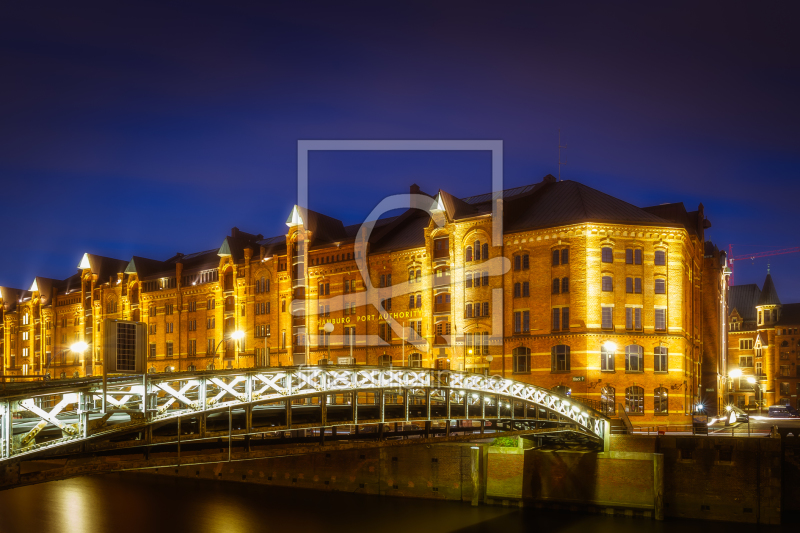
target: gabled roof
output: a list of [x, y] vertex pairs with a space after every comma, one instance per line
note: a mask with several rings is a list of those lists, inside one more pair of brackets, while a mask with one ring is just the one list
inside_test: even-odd
[[107, 283], [112, 277], [116, 280], [117, 274], [125, 272], [129, 262], [124, 260], [115, 259], [93, 254], [85, 253], [78, 267], [80, 269], [90, 268], [91, 273], [97, 275], [98, 283]]
[[730, 286], [728, 293], [728, 303], [729, 313], [734, 310], [738, 311], [739, 315], [746, 321], [752, 321], [756, 320], [756, 306], [760, 297], [761, 292], [758, 286], [754, 284], [748, 284], [746, 285], [740, 285]]
[[770, 274], [768, 272], [757, 305], [761, 306], [768, 305], [780, 305], [780, 301], [772, 279]]
[[339, 220], [303, 207], [295, 205], [286, 224], [290, 226], [298, 224], [302, 224], [305, 229], [311, 232], [311, 240], [309, 244], [312, 246], [316, 244], [340, 242], [344, 241], [347, 237], [343, 223]]
[[634, 223], [641, 225], [664, 226], [677, 226], [675, 222], [660, 217], [633, 205], [575, 181], [566, 180], [558, 182], [544, 182], [544, 186], [534, 190], [530, 194], [508, 203], [525, 203], [525, 209], [519, 209], [519, 214], [514, 213], [514, 208], [510, 211], [504, 226], [505, 231], [512, 232], [545, 227], [587, 222]]
[[2, 299], [3, 310], [6, 312], [15, 312], [20, 299], [28, 292], [20, 289], [0, 286], [0, 296]]
[[155, 273], [165, 270], [165, 263], [162, 261], [135, 256], [133, 256], [126, 268], [124, 272], [127, 274], [137, 274], [139, 279], [143, 279]]
[[46, 278], [37, 276], [31, 285], [30, 292], [38, 292], [40, 300], [42, 305], [48, 305], [52, 303], [52, 299], [54, 294], [53, 289], [58, 287], [61, 283], [59, 280], [55, 280], [50, 278]]
[[456, 220], [473, 216], [479, 214], [475, 206], [467, 203], [444, 191], [440, 190], [437, 198], [444, 208], [450, 220]]

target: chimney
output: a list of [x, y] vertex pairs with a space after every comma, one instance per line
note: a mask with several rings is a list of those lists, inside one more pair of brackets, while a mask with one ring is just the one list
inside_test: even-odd
[[557, 178], [554, 176], [550, 174], [547, 174], [543, 179], [542, 181], [545, 183], [553, 183], [557, 182]]
[[231, 230], [231, 237], [235, 238], [238, 237], [239, 230], [238, 227], [233, 227]]

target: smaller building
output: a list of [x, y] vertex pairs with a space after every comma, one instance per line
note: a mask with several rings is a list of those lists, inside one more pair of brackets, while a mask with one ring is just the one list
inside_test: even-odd
[[768, 272], [762, 288], [752, 284], [729, 287], [728, 375], [741, 371], [741, 377], [727, 380], [727, 401], [741, 408], [750, 410], [763, 409], [778, 403], [798, 407], [798, 395], [800, 383], [800, 368], [797, 358], [800, 353], [800, 303], [782, 304], [772, 278]]

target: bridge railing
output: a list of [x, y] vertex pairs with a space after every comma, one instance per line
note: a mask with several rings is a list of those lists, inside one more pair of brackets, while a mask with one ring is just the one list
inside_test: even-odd
[[[449, 404], [454, 390], [465, 403], [492, 399], [533, 404], [576, 426], [587, 434], [603, 438], [605, 416], [592, 407], [543, 388], [496, 376], [454, 371], [404, 367], [324, 366], [287, 367], [238, 370], [187, 372], [110, 378], [104, 395], [100, 379], [84, 379], [74, 384], [66, 383], [16, 390], [10, 395], [0, 397], [0, 462], [17, 456], [84, 440], [93, 436], [120, 433], [136, 427], [190, 414], [233, 408], [244, 408], [261, 403], [280, 402], [339, 393], [354, 393], [393, 390], [428, 391], [427, 398], [436, 403], [437, 391], [441, 391], [441, 401]], [[61, 437], [38, 443], [35, 437], [45, 428], [61, 430]], [[128, 413], [131, 421], [108, 426], [105, 422], [115, 413]], [[21, 431], [14, 431], [15, 413], [23, 413], [29, 417]], [[42, 398], [54, 396], [60, 400], [43, 403]], [[515, 418], [512, 406], [507, 419]]]

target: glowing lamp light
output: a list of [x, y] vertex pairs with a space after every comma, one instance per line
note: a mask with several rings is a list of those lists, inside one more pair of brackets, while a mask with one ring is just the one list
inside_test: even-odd
[[743, 372], [739, 369], [734, 369], [729, 372], [729, 377], [733, 379], [736, 379], [741, 377], [742, 373]]
[[751, 376], [747, 378], [747, 382], [752, 385], [756, 383], [756, 379], [753, 377]]
[[74, 352], [83, 352], [88, 348], [88, 344], [86, 342], [80, 341], [75, 343], [70, 346], [70, 350]]
[[727, 411], [731, 411], [732, 408], [731, 405], [727, 405], [726, 407], [725, 405], [725, 410]]
[[235, 340], [238, 340], [244, 337], [245, 335], [243, 331], [239, 330], [236, 331], [235, 331], [231, 334], [231, 338]]
[[617, 350], [617, 344], [612, 341], [606, 341], [603, 345], [603, 347], [607, 350], [612, 352]]
[[328, 322], [323, 327], [324, 331], [328, 333], [329, 333], [333, 332], [334, 328], [334, 326], [332, 323]]

